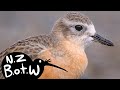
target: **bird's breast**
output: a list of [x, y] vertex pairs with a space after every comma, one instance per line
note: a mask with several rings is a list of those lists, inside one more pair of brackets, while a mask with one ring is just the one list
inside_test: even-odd
[[62, 68], [63, 68], [69, 72], [66, 72], [60, 69], [54, 67], [46, 66], [44, 71], [40, 78], [61, 79], [69, 79], [80, 78], [80, 77], [84, 72], [87, 66], [87, 62], [88, 63], [86, 55], [83, 49], [73, 44], [66, 42], [65, 42], [59, 46], [57, 46], [57, 47], [53, 49], [48, 49], [50, 50], [46, 51], [39, 56], [42, 58], [47, 59], [51, 59], [51, 63], [61, 67]]

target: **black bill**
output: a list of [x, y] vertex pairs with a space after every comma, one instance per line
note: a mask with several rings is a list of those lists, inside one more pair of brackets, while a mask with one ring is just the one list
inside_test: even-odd
[[95, 41], [97, 41], [102, 44], [105, 45], [110, 46], [114, 46], [114, 44], [110, 41], [104, 38], [97, 34], [93, 35], [95, 36], [91, 36], [93, 37]]

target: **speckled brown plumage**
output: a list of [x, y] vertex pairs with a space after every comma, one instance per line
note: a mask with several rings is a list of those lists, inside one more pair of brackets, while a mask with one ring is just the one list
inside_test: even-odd
[[68, 13], [67, 16], [66, 14], [64, 18], [68, 19], [70, 21], [78, 22], [87, 23], [88, 25], [92, 24], [91, 20], [86, 16], [83, 14], [76, 12], [70, 12], [72, 13]]
[[[77, 40], [76, 36], [76, 34], [72, 33], [73, 32], [69, 33], [70, 32], [69, 27], [65, 26], [61, 19], [55, 23], [55, 24], [52, 31], [49, 35], [42, 35], [28, 38], [24, 40], [19, 41], [0, 53], [0, 68], [1, 70], [1, 63], [3, 59], [8, 53], [15, 52], [22, 52], [30, 56], [32, 59], [33, 60], [37, 58], [40, 58], [44, 60], [49, 59], [52, 61], [50, 62], [61, 67], [67, 70], [68, 72], [63, 71], [53, 67], [46, 66], [44, 71], [40, 78], [41, 79], [75, 79], [80, 77], [83, 73], [87, 66], [87, 58], [83, 47], [79, 45], [80, 41], [75, 41]], [[88, 25], [92, 23], [87, 17], [81, 14], [77, 13], [70, 13], [63, 17], [64, 18], [70, 21], [79, 22], [88, 24]], [[1, 71], [0, 69], [0, 76], [1, 79], [4, 78]], [[71, 34], [72, 37], [70, 39], [70, 35], [68, 34]], [[73, 36], [74, 37], [76, 38], [75, 40], [74, 40]]]

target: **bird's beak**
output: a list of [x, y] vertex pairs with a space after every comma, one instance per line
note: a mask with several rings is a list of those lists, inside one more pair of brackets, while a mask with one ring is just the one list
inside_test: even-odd
[[110, 46], [114, 46], [114, 44], [110, 41], [104, 38], [97, 34], [93, 35], [95, 36], [92, 36], [94, 40], [104, 45]]

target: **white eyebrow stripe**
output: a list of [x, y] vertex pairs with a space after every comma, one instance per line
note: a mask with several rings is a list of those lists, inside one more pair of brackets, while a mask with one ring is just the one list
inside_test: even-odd
[[71, 21], [64, 19], [63, 20], [63, 21], [67, 26], [72, 25], [72, 26], [77, 25], [83, 25], [87, 27], [90, 26], [86, 23], [84, 23]]
[[67, 26], [71, 25], [72, 26], [78, 25], [82, 25], [86, 27], [87, 27], [88, 31], [85, 33], [91, 33], [89, 34], [94, 35], [96, 33], [95, 28], [93, 24], [89, 25], [87, 23], [75, 22], [64, 19], [63, 20], [64, 24], [68, 25]]

